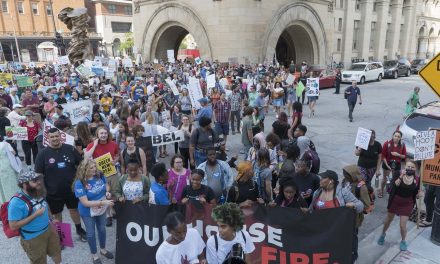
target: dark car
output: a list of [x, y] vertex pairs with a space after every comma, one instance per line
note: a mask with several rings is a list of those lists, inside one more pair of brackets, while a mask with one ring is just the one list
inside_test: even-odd
[[428, 63], [428, 60], [426, 59], [416, 59], [412, 61], [411, 66], [411, 73], [416, 74]]
[[402, 75], [407, 77], [410, 76], [411, 72], [411, 66], [410, 62], [406, 59], [400, 59], [398, 60], [390, 60], [386, 61], [383, 63], [384, 69], [384, 77], [394, 78], [395, 79]]

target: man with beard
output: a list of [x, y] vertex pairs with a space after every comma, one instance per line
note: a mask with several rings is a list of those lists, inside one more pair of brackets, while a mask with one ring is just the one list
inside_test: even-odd
[[72, 146], [61, 143], [61, 134], [57, 128], [51, 128], [48, 132], [48, 138], [49, 146], [38, 152], [35, 163], [35, 172], [40, 175], [44, 176], [44, 184], [47, 191], [46, 199], [51, 212], [58, 221], [62, 222], [62, 212], [65, 204], [69, 210], [71, 218], [75, 225], [77, 233], [83, 242], [87, 242], [86, 231], [81, 227], [80, 216], [78, 210], [78, 200], [73, 192], [71, 187], [76, 173], [76, 169], [82, 159], [80, 153]]
[[21, 189], [11, 200], [8, 206], [8, 219], [11, 230], [20, 230], [21, 240], [21, 244], [31, 263], [47, 263], [47, 256], [51, 257], [54, 263], [58, 264], [61, 263], [61, 250], [58, 236], [56, 232], [50, 224], [50, 213], [48, 209], [48, 204], [44, 198], [45, 194], [45, 190], [40, 177], [32, 171], [19, 175], [18, 181], [18, 185]]
[[221, 160], [217, 160], [216, 155], [216, 150], [213, 148], [209, 148], [207, 151], [207, 161], [200, 164], [200, 165], [197, 167], [205, 172], [205, 176], [203, 180], [202, 179], [202, 184], [206, 185], [212, 188], [214, 192], [216, 198], [219, 203], [224, 203], [226, 195], [224, 195], [229, 188], [233, 184], [233, 179], [231, 169], [226, 162]]
[[293, 179], [298, 188], [298, 190], [303, 199], [310, 205], [312, 201], [313, 194], [320, 186], [320, 179], [315, 173], [310, 173], [311, 163], [308, 159], [298, 159], [295, 163], [295, 171]]

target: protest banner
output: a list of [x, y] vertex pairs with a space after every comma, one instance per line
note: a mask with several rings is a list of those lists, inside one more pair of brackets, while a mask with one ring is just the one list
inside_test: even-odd
[[0, 84], [3, 86], [5, 86], [9, 85], [7, 83], [8, 81], [12, 81], [13, 79], [13, 75], [10, 73], [0, 73]]
[[422, 164], [422, 182], [425, 184], [440, 186], [440, 133], [439, 129], [432, 129], [428, 131], [435, 131], [435, 140], [434, 142], [435, 146], [433, 150], [434, 154], [433, 158], [429, 159], [425, 159]]
[[207, 84], [207, 88], [211, 88], [215, 87], [216, 83], [216, 79], [215, 74], [212, 74], [208, 75], [206, 80]]
[[133, 67], [133, 63], [131, 59], [130, 58], [126, 58], [122, 60], [123, 67], [125, 68], [129, 68]]
[[177, 95], [175, 96], [179, 95], [179, 92], [177, 88], [175, 83], [170, 79], [166, 79], [166, 82], [171, 89], [174, 95]]
[[162, 134], [156, 135], [151, 137], [152, 139], [152, 144], [153, 146], [157, 146], [175, 143], [179, 142], [184, 140], [184, 133], [182, 130], [178, 130], [176, 131], [172, 131]]
[[361, 127], [359, 127], [357, 133], [357, 134], [355, 142], [355, 146], [359, 147], [362, 149], [367, 150], [369, 145], [369, 142], [371, 137], [372, 131]]
[[[49, 144], [48, 139], [48, 133], [50, 128], [54, 128], [56, 127], [47, 120], [45, 120], [44, 123], [43, 142], [43, 144], [46, 148]], [[58, 129], [61, 135], [61, 143], [62, 143], [74, 146], [74, 137]]]
[[55, 221], [54, 225], [57, 232], [59, 236], [60, 242], [61, 245], [67, 247], [74, 247], [71, 231], [71, 224], [68, 223], [56, 222]]
[[28, 131], [26, 127], [17, 127], [7, 126], [5, 127], [6, 139], [9, 140], [28, 140]]
[[191, 101], [192, 107], [198, 110], [199, 108], [200, 110], [201, 106], [199, 102], [197, 101], [202, 98], [203, 98], [203, 94], [201, 88], [199, 79], [198, 79], [194, 77], [190, 77], [189, 82], [189, 89], [188, 89]]
[[414, 160], [425, 160], [434, 158], [435, 144], [436, 134], [437, 130], [430, 130], [428, 131], [421, 131], [417, 132], [416, 136], [414, 139]]
[[110, 153], [107, 153], [95, 159], [97, 165], [97, 169], [100, 171], [107, 177], [114, 175], [117, 173], [116, 168], [112, 161], [113, 161], [112, 157]]
[[87, 67], [83, 64], [82, 64], [75, 68], [75, 69], [81, 77], [85, 78], [89, 78], [89, 77], [94, 75], [94, 73], [89, 69], [91, 68]]
[[[262, 205], [256, 205], [249, 208], [242, 209], [245, 217], [245, 224], [243, 228], [248, 231], [255, 246], [255, 250], [250, 255], [249, 264], [274, 263], [352, 263], [352, 252], [355, 217], [355, 211], [349, 208], [343, 207], [324, 210], [318, 210], [311, 214], [304, 214], [299, 209], [276, 207], [266, 207]], [[164, 219], [170, 209], [168, 206], [160, 206], [143, 203], [134, 204], [130, 203], [116, 205], [118, 218], [117, 225], [116, 264], [126, 263], [128, 258], [132, 264], [156, 264], [154, 257], [159, 246], [169, 235], [164, 224]], [[218, 227], [211, 217], [212, 205], [203, 205], [196, 201], [191, 200], [186, 206], [179, 206], [174, 210], [185, 211], [187, 224], [197, 230], [206, 243], [208, 237], [218, 232]]]
[[17, 82], [17, 86], [20, 87], [20, 88], [33, 86], [33, 82], [32, 77], [26, 76], [15, 76], [16, 82]]
[[292, 85], [294, 83], [295, 77], [291, 74], [289, 74], [286, 80], [286, 83], [290, 85]]
[[64, 65], [69, 64], [70, 62], [69, 58], [66, 54], [66, 56], [62, 56], [58, 57], [57, 64]]
[[94, 74], [95, 73], [96, 76], [104, 76], [104, 71], [102, 67], [100, 66], [92, 66], [91, 70]]
[[319, 78], [307, 78], [306, 87], [306, 96], [319, 96]]
[[81, 121], [83, 121], [85, 117], [89, 118], [89, 120], [91, 120], [93, 104], [90, 100], [80, 100], [82, 101], [71, 102], [66, 104], [62, 104], [63, 108], [63, 113], [68, 114], [72, 123], [72, 125], [75, 125]]

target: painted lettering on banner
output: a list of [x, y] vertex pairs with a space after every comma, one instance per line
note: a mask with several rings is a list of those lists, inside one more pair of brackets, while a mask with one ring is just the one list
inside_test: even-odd
[[437, 131], [435, 130], [431, 130], [427, 131], [418, 131], [414, 140], [414, 160], [423, 160], [432, 159], [434, 158], [435, 146], [435, 142]]
[[[46, 119], [44, 123], [43, 140], [43, 144], [45, 147], [49, 146], [48, 137], [49, 130], [52, 128], [55, 128], [55, 126], [48, 121]], [[60, 137], [61, 143], [62, 143], [74, 146], [74, 137], [58, 129], [58, 130], [60, 133], [61, 139]]]
[[28, 140], [28, 131], [26, 127], [18, 127], [6, 126], [5, 129], [6, 135], [6, 139], [9, 140]]
[[179, 142], [184, 140], [184, 133], [182, 130], [178, 130], [176, 131], [172, 131], [165, 133], [157, 135], [154, 135], [150, 138], [152, 138], [152, 144], [153, 146], [157, 146], [175, 143]]

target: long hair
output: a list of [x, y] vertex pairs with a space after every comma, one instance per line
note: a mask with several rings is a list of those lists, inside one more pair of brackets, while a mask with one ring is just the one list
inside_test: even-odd
[[74, 192], [74, 186], [76, 181], [79, 180], [82, 184], [85, 187], [87, 183], [87, 171], [90, 167], [93, 164], [97, 165], [96, 164], [95, 160], [91, 159], [84, 159], [79, 165], [76, 172], [75, 179], [73, 180], [72, 189]]
[[139, 107], [135, 105], [135, 106], [132, 107], [130, 111], [130, 115], [133, 119], [140, 118], [136, 116], [135, 113], [139, 108]]
[[264, 148], [260, 148], [257, 153], [257, 162], [258, 166], [263, 167], [269, 167], [270, 163], [270, 154], [268, 149]]
[[76, 127], [76, 132], [78, 139], [80, 139], [83, 144], [86, 145], [87, 145], [92, 142], [92, 136], [89, 128], [87, 123], [85, 122], [79, 122]]
[[98, 138], [99, 131], [103, 129], [107, 131], [108, 135], [107, 143], [112, 141], [112, 135], [107, 127], [105, 126], [100, 125], [100, 126], [97, 127], [96, 132], [96, 137]]

